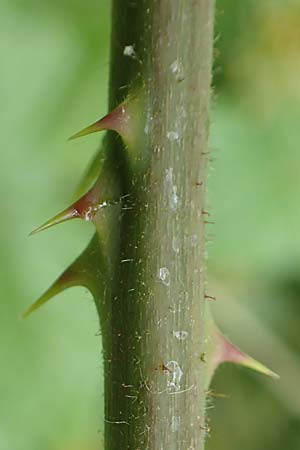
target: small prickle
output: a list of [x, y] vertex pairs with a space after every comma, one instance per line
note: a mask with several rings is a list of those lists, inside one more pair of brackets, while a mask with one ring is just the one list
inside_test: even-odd
[[71, 265], [44, 293], [22, 314], [22, 317], [25, 318], [42, 306], [53, 297], [62, 292], [70, 287], [75, 286], [80, 284], [77, 280], [76, 276], [76, 272], [73, 271], [73, 267]]
[[30, 235], [35, 234], [49, 228], [53, 226], [64, 222], [70, 220], [78, 218], [83, 219], [87, 221], [91, 220], [96, 213], [101, 207], [106, 205], [106, 202], [100, 202], [100, 192], [99, 185], [96, 183], [88, 192], [70, 206], [50, 219], [42, 225], [31, 232]]
[[99, 120], [71, 136], [68, 140], [71, 140], [91, 134], [97, 132], [107, 130], [112, 130], [117, 132], [122, 136], [126, 136], [129, 123], [131, 115], [128, 106], [128, 102], [125, 101], [115, 109]]
[[218, 331], [216, 333], [216, 347], [214, 363], [215, 368], [219, 365], [225, 362], [229, 362], [241, 365], [273, 378], [278, 379], [279, 375], [274, 372], [264, 365], [250, 356], [243, 352], [226, 338], [223, 334]]
[[97, 281], [101, 275], [99, 271], [95, 271], [96, 266], [95, 259], [100, 260], [101, 248], [97, 236], [95, 235], [88, 246], [78, 258], [67, 268], [45, 292], [21, 315], [25, 318], [42, 306], [51, 299], [60, 293], [69, 288], [76, 286], [81, 286], [86, 287], [93, 295], [97, 287]]
[[100, 131], [109, 130], [117, 132], [122, 138], [126, 146], [132, 150], [136, 147], [138, 148], [141, 144], [141, 130], [145, 128], [140, 121], [144, 119], [142, 104], [141, 106], [142, 101], [141, 96], [136, 93], [128, 97], [117, 107], [105, 116], [91, 125], [76, 133], [68, 139], [71, 140], [87, 135]]

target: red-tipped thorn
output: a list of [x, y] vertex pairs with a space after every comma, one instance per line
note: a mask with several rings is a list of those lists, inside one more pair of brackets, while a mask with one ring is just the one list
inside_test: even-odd
[[130, 121], [131, 115], [128, 107], [129, 103], [125, 101], [111, 112], [102, 118], [91, 125], [76, 133], [68, 139], [71, 140], [87, 135], [100, 131], [107, 130], [113, 130], [120, 134], [125, 139], [129, 131], [129, 126], [128, 122]]
[[72, 205], [49, 220], [42, 225], [31, 232], [30, 235], [32, 235], [42, 231], [56, 225], [72, 219], [79, 218], [83, 219], [87, 221], [92, 220], [94, 216], [100, 207], [107, 205], [104, 201], [101, 205], [99, 198], [99, 191], [98, 186], [96, 183], [88, 192], [77, 201], [72, 204]]
[[225, 362], [229, 362], [241, 365], [249, 368], [258, 372], [276, 379], [280, 378], [278, 374], [277, 374], [261, 363], [243, 352], [218, 331], [217, 334], [217, 346], [214, 363], [215, 368], [219, 365]]

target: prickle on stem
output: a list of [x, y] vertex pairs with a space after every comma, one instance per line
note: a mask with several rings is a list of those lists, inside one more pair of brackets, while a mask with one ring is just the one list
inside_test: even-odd
[[94, 262], [95, 258], [99, 259], [99, 256], [101, 252], [100, 245], [97, 236], [95, 235], [88, 246], [74, 262], [66, 269], [44, 293], [22, 314], [22, 318], [25, 318], [42, 306], [55, 296], [67, 289], [72, 287], [79, 286], [86, 287], [93, 295], [97, 286], [96, 280], [102, 275], [96, 270], [96, 266]]
[[74, 271], [72, 265], [68, 269], [63, 272], [51, 286], [21, 315], [25, 318], [42, 306], [48, 301], [55, 296], [60, 293], [69, 288], [80, 284], [80, 283], [76, 275], [76, 271]]
[[274, 372], [270, 369], [261, 363], [250, 356], [243, 352], [230, 341], [218, 330], [216, 332], [216, 347], [213, 364], [214, 370], [221, 364], [227, 362], [238, 364], [247, 367], [260, 373], [271, 377], [275, 379], [279, 379], [279, 375]]
[[134, 128], [133, 117], [135, 117], [133, 107], [135, 103], [135, 98], [127, 98], [118, 106], [112, 111], [99, 120], [97, 121], [71, 136], [69, 139], [70, 140], [76, 139], [93, 133], [101, 131], [108, 130], [116, 131], [123, 139], [126, 144], [130, 144], [134, 133]]
[[100, 197], [100, 192], [99, 185], [97, 182], [88, 192], [70, 206], [47, 221], [39, 227], [33, 230], [30, 234], [31, 235], [35, 234], [49, 228], [53, 226], [64, 222], [70, 220], [78, 218], [83, 219], [87, 221], [92, 220], [97, 211], [102, 207], [107, 205], [107, 202], [101, 202]]

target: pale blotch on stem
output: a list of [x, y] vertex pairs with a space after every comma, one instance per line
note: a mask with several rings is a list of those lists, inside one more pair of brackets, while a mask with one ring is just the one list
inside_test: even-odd
[[169, 286], [170, 284], [170, 275], [169, 271], [166, 267], [162, 267], [159, 269], [158, 276], [159, 279], [164, 285]]

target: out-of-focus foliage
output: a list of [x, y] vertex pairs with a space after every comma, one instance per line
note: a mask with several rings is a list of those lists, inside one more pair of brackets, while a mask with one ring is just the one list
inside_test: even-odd
[[4, 450], [98, 450], [102, 426], [101, 406], [103, 402], [101, 375], [101, 351], [97, 316], [89, 294], [80, 288], [67, 291], [25, 322], [19, 318], [22, 312], [61, 272], [83, 249], [94, 231], [90, 225], [78, 223], [62, 226], [34, 238], [28, 238], [28, 234], [33, 228], [68, 204], [74, 193], [83, 171], [98, 145], [98, 137], [71, 143], [67, 142], [68, 136], [106, 111], [109, 55], [109, 1], [54, 0], [36, 1], [1, 0], [0, 29], [1, 67], [0, 71], [1, 125], [1, 140], [0, 185], [1, 189], [0, 288], [1, 292], [0, 313], [1, 370], [0, 397], [0, 448]]
[[[89, 294], [80, 288], [67, 291], [26, 321], [19, 320], [19, 315], [50, 283], [84, 247], [93, 231], [89, 225], [80, 223], [66, 224], [30, 239], [26, 236], [36, 226], [68, 204], [82, 173], [98, 144], [99, 136], [91, 136], [77, 142], [66, 142], [67, 137], [106, 112], [109, 53], [109, 0], [43, 0], [2, 0], [0, 19], [1, 68], [0, 72], [1, 124], [1, 169], [0, 306], [1, 327], [0, 448], [14, 450], [93, 450], [99, 447], [103, 418], [100, 407], [102, 403], [101, 356], [98, 321]], [[298, 80], [300, 65], [300, 1], [217, 0], [217, 15], [215, 75], [215, 97], [212, 118], [210, 189], [209, 202], [214, 225], [208, 227], [209, 253], [210, 291], [218, 296], [214, 306], [215, 315], [229, 337], [281, 374], [281, 380], [276, 382], [234, 367], [220, 367], [213, 383], [213, 390], [227, 394], [230, 398], [215, 398], [208, 404], [212, 437], [208, 441], [208, 449], [279, 450], [300, 448], [300, 394], [297, 381], [300, 372], [298, 331], [300, 323], [300, 239], [299, 176], [300, 158], [298, 150], [300, 87]]]
[[295, 450], [300, 448], [300, 395], [298, 384], [300, 369], [298, 332], [300, 324], [300, 236], [300, 210], [299, 206], [300, 182], [298, 171], [300, 160], [298, 139], [300, 95], [299, 73], [300, 67], [300, 1], [248, 1], [219, 0], [217, 20], [217, 51], [220, 55], [215, 62], [215, 88], [216, 96], [211, 139], [213, 164], [210, 179], [210, 204], [216, 225], [209, 230], [213, 243], [209, 248], [210, 289], [218, 296], [214, 307], [215, 315], [228, 335], [244, 348], [280, 373], [281, 379], [275, 382], [234, 367], [220, 367], [212, 386], [217, 392], [226, 393], [230, 398], [213, 398], [214, 407], [210, 412], [211, 438], [208, 442], [208, 449], [278, 450], [284, 448]]

